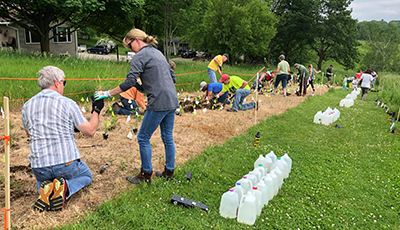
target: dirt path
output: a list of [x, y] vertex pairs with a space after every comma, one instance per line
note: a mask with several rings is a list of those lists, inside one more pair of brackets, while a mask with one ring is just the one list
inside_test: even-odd
[[[103, 140], [102, 135], [105, 123], [111, 121], [111, 117], [102, 112], [100, 119], [100, 125], [95, 137], [89, 138], [77, 133], [76, 140], [83, 160], [93, 172], [92, 184], [77, 193], [68, 200], [65, 210], [58, 212], [48, 212], [40, 213], [33, 210], [33, 205], [38, 196], [37, 194], [36, 181], [28, 166], [28, 156], [30, 152], [26, 134], [22, 126], [20, 108], [14, 108], [10, 116], [12, 125], [11, 130], [12, 145], [11, 152], [11, 180], [12, 184], [11, 205], [11, 212], [12, 226], [19, 228], [46, 228], [63, 224], [67, 222], [76, 221], [78, 217], [97, 206], [106, 200], [118, 195], [118, 191], [134, 186], [125, 181], [125, 176], [136, 174], [140, 169], [140, 161], [139, 150], [135, 135], [131, 140], [127, 138], [128, 132], [136, 127], [134, 119], [126, 123], [127, 116], [118, 116], [119, 120], [116, 129], [110, 131], [108, 140]], [[206, 146], [220, 144], [228, 139], [244, 132], [251, 126], [255, 124], [254, 117], [254, 110], [242, 111], [235, 113], [229, 113], [224, 109], [220, 111], [213, 110], [197, 111], [197, 115], [186, 113], [175, 117], [174, 138], [176, 146], [176, 166], [201, 153]], [[260, 101], [257, 116], [257, 122], [264, 120], [270, 116], [280, 114], [301, 103], [306, 97], [298, 97], [293, 94], [285, 98], [281, 95], [267, 97], [263, 94], [257, 96]], [[154, 171], [162, 171], [165, 163], [163, 144], [161, 140], [159, 128], [150, 139], [153, 151], [153, 165]], [[0, 206], [4, 208], [4, 182], [0, 186]], [[79, 145], [102, 144], [102, 146], [82, 149]], [[98, 173], [102, 166], [107, 163], [111, 166], [102, 174]], [[318, 87], [316, 95], [326, 93], [327, 88]], [[4, 145], [1, 141], [0, 152], [4, 154]], [[252, 93], [246, 98], [250, 101], [256, 94]], [[79, 107], [85, 106], [87, 112], [91, 106], [87, 103]], [[1, 124], [0, 134], [4, 134], [4, 128]], [[197, 94], [191, 92], [190, 97], [195, 98]], [[4, 171], [4, 164], [0, 164], [0, 170]], [[85, 112], [84, 117], [90, 117], [89, 113]]]

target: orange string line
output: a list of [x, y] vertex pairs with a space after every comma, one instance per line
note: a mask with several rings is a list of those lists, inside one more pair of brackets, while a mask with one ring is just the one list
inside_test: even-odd
[[4, 219], [5, 223], [4, 230], [7, 230], [7, 211], [10, 211], [10, 209], [6, 209], [1, 207], [0, 208], [1, 209], [5, 211], [4, 214]]
[[5, 139], [6, 143], [6, 146], [9, 146], [10, 136], [0, 136], [0, 139]]

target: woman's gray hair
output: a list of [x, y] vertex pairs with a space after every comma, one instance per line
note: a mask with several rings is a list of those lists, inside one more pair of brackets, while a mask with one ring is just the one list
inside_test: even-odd
[[285, 57], [282, 53], [279, 57], [280, 60], [285, 60]]
[[57, 67], [53, 66], [45, 66], [47, 67], [43, 67], [38, 73], [39, 74], [38, 83], [39, 86], [42, 90], [45, 89], [49, 88], [54, 85], [54, 81], [56, 80], [60, 83], [62, 79], [65, 78], [65, 75], [63, 71]]

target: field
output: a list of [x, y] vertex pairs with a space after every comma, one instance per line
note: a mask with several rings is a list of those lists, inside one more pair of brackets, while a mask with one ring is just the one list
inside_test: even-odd
[[[34, 180], [27, 168], [29, 149], [21, 125], [20, 117], [21, 101], [15, 101], [12, 110], [12, 138], [15, 142], [11, 164], [14, 168], [13, 189], [15, 207], [12, 213], [13, 224], [19, 228], [47, 228], [51, 226], [65, 229], [242, 229], [246, 226], [236, 221], [222, 218], [218, 215], [220, 198], [243, 175], [250, 171], [259, 154], [265, 154], [272, 150], [279, 156], [287, 152], [293, 160], [292, 172], [277, 195], [263, 211], [252, 228], [259, 229], [273, 228], [280, 229], [315, 228], [328, 229], [345, 228], [368, 229], [399, 228], [399, 190], [398, 161], [400, 145], [398, 135], [389, 133], [390, 122], [385, 121], [389, 116], [374, 102], [383, 92], [369, 94], [366, 101], [357, 100], [352, 108], [340, 108], [339, 101], [349, 93], [338, 88], [329, 90], [318, 87], [318, 96], [302, 98], [292, 95], [285, 99], [280, 95], [267, 97], [263, 94], [256, 96], [261, 100], [256, 122], [254, 111], [231, 113], [216, 111], [199, 112], [195, 115], [188, 113], [176, 117], [174, 132], [177, 149], [177, 166], [174, 181], [154, 180], [151, 186], [144, 185], [132, 186], [125, 181], [125, 176], [137, 173], [140, 166], [140, 160], [136, 140], [125, 137], [130, 130], [140, 123], [140, 119], [126, 123], [126, 117], [118, 116], [118, 124], [106, 142], [101, 137], [105, 122], [112, 119], [110, 115], [102, 114], [97, 135], [92, 139], [77, 135], [77, 145], [102, 143], [102, 147], [80, 148], [82, 158], [93, 171], [93, 183], [69, 200], [66, 210], [58, 213], [36, 213], [31, 209], [36, 198]], [[61, 67], [70, 76], [85, 78], [99, 76], [101, 81], [70, 81], [66, 88], [71, 93], [96, 90], [100, 86], [105, 89], [111, 88], [123, 80], [106, 81], [107, 76], [123, 78], [128, 69], [127, 64], [86, 62], [83, 68], [78, 61], [57, 59], [55, 64], [50, 60], [31, 64], [37, 59], [32, 58], [24, 63], [32, 70], [17, 75], [34, 77], [41, 66], [51, 64]], [[313, 124], [313, 115], [320, 110], [325, 110], [328, 106], [339, 108], [341, 116], [337, 122], [330, 126]], [[173, 193], [208, 205], [211, 209], [207, 213], [198, 209], [187, 209], [170, 204]], [[163, 149], [158, 130], [151, 140], [153, 151], [153, 165], [156, 171], [163, 168]], [[205, 63], [178, 63], [177, 74], [200, 71], [204, 70]], [[207, 79], [205, 72], [178, 77], [179, 84], [194, 82]], [[198, 83], [178, 86], [178, 92], [190, 94], [191, 98], [198, 96]], [[232, 67], [223, 71], [253, 75], [260, 67]], [[28, 98], [40, 90], [31, 87], [33, 80], [24, 95], [17, 90], [9, 94], [16, 98]], [[251, 145], [256, 131], [261, 133], [260, 145], [256, 149]], [[188, 170], [194, 173], [191, 182], [185, 182], [184, 176]], [[112, 165], [104, 174], [97, 173], [105, 163]], [[77, 101], [93, 93], [72, 96]], [[87, 102], [79, 102], [80, 106], [89, 107]], [[27, 71], [20, 65], [19, 72]], [[341, 124], [343, 128], [336, 128], [335, 124]], [[8, 83], [12, 89], [16, 83]], [[99, 70], [92, 68], [96, 64]], [[255, 97], [254, 93], [247, 98]], [[248, 79], [252, 76], [242, 76]]]

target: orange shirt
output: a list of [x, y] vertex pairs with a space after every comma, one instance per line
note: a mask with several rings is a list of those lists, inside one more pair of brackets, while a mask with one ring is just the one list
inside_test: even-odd
[[146, 110], [146, 107], [144, 99], [144, 94], [138, 91], [135, 87], [131, 87], [131, 88], [124, 92], [120, 93], [121, 96], [127, 99], [135, 100], [135, 101], [142, 109]]

